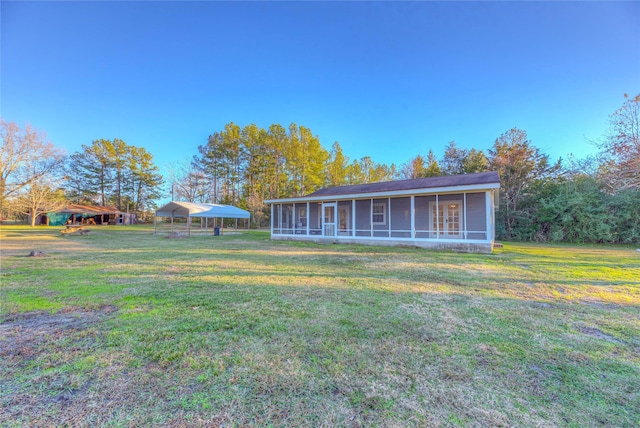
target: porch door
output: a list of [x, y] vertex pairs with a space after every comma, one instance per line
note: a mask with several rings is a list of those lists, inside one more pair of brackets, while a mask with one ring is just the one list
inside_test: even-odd
[[336, 217], [337, 203], [324, 203], [323, 206], [323, 235], [332, 237], [336, 235]]
[[431, 235], [432, 239], [438, 236], [445, 239], [450, 238], [461, 238], [461, 209], [462, 205], [461, 201], [442, 201], [437, 204], [434, 202], [430, 202], [430, 215]]

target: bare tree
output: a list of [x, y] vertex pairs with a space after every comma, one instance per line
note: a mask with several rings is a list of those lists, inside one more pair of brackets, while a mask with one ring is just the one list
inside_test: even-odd
[[633, 98], [625, 94], [625, 102], [622, 107], [613, 113], [610, 117], [609, 131], [600, 145], [602, 158], [599, 177], [610, 192], [615, 193], [622, 190], [631, 189], [640, 189], [640, 93]]
[[35, 226], [37, 218], [46, 213], [60, 209], [65, 204], [64, 191], [59, 185], [59, 180], [48, 177], [41, 177], [21, 189], [20, 194], [12, 200], [11, 207], [17, 211], [29, 215], [31, 227]]
[[186, 159], [181, 161], [175, 162], [169, 165], [169, 181], [172, 187], [171, 190], [172, 200], [177, 200], [200, 203], [211, 202], [218, 202], [212, 200], [212, 183], [207, 178], [202, 170], [198, 168], [195, 162]]
[[4, 209], [7, 200], [18, 195], [21, 190], [54, 173], [63, 163], [65, 159], [63, 152], [47, 141], [45, 135], [34, 129], [28, 124], [22, 129], [14, 122], [6, 122], [0, 119], [0, 131], [2, 138], [2, 144], [0, 148], [0, 209]]

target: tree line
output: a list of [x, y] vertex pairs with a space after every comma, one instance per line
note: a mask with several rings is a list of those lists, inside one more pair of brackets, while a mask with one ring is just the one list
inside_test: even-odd
[[[232, 122], [208, 136], [191, 161], [173, 164], [167, 177], [161, 176], [151, 154], [144, 148], [132, 146], [119, 139], [94, 141], [67, 158], [29, 126], [22, 130], [15, 124], [2, 122], [3, 145], [0, 154], [0, 205], [5, 216], [10, 206], [20, 212], [47, 208], [65, 201], [95, 203], [139, 213], [141, 217], [152, 211], [156, 200], [169, 194], [173, 200], [231, 204], [250, 210], [255, 225], [268, 226], [269, 212], [264, 200], [305, 195], [323, 187], [490, 171], [498, 171], [501, 179], [500, 202], [496, 222], [497, 239], [546, 241], [640, 243], [640, 95], [633, 97], [626, 96], [623, 105], [611, 115], [608, 132], [596, 143], [599, 155], [585, 159], [561, 159], [553, 162], [532, 143], [523, 129], [513, 128], [500, 135], [487, 150], [459, 148], [453, 140], [446, 145], [442, 158], [438, 159], [430, 149], [425, 156], [419, 154], [400, 166], [377, 163], [367, 156], [350, 160], [337, 141], [327, 150], [309, 128], [292, 123], [287, 127], [275, 123], [265, 129], [253, 124], [240, 126]], [[164, 182], [170, 188], [163, 192]]]
[[39, 215], [57, 210], [70, 203], [112, 206], [121, 211], [135, 212], [142, 220], [155, 209], [155, 200], [162, 196], [161, 187], [164, 180], [153, 160], [153, 156], [143, 148], [130, 145], [119, 139], [108, 140], [104, 139], [95, 140], [89, 145], [82, 145], [82, 150], [69, 156], [46, 140], [46, 136], [27, 125], [22, 129], [15, 123], [2, 120], [0, 124], [2, 143], [0, 150], [0, 214], [1, 218], [14, 217], [30, 217], [32, 227]]

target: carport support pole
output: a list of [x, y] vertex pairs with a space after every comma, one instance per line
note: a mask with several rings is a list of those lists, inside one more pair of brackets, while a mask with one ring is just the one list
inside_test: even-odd
[[190, 215], [188, 215], [187, 220], [188, 233], [188, 237], [190, 237], [191, 221], [191, 219]]
[[236, 217], [235, 222], [235, 230], [237, 233], [238, 227], [238, 220]]

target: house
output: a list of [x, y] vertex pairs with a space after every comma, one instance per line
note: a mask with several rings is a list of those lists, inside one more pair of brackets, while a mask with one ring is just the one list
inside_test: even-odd
[[377, 245], [409, 245], [427, 248], [474, 252], [492, 252], [495, 235], [495, 214], [500, 184], [498, 172], [480, 173], [426, 178], [325, 188], [303, 197], [277, 199], [264, 201], [271, 205], [271, 238], [277, 240], [303, 240], [319, 242], [354, 243]]
[[131, 213], [122, 212], [113, 207], [107, 207], [90, 205], [74, 204], [69, 204], [60, 209], [41, 215], [36, 220], [36, 225], [60, 226], [67, 224], [108, 224], [119, 225], [134, 224], [136, 220], [135, 214]]

